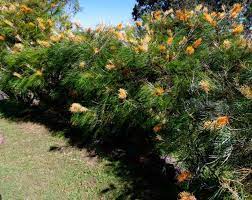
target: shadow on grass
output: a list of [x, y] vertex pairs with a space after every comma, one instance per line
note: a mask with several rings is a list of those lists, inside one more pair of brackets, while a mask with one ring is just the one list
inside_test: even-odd
[[[92, 156], [98, 156], [102, 158], [106, 158], [112, 162], [106, 167], [122, 180], [123, 184], [123, 188], [116, 193], [115, 199], [121, 200], [128, 199], [151, 200], [161, 200], [163, 199], [176, 200], [179, 189], [174, 180], [176, 173], [174, 166], [165, 162], [154, 149], [152, 140], [145, 139], [147, 134], [141, 130], [131, 130], [126, 133], [116, 137], [99, 140], [94, 140], [88, 136], [85, 135], [81, 129], [70, 127], [69, 120], [67, 113], [60, 114], [49, 109], [45, 110], [34, 108], [30, 108], [28, 109], [24, 106], [9, 102], [0, 102], [0, 112], [3, 117], [16, 121], [31, 121], [45, 125], [48, 129], [54, 132], [61, 131], [65, 137], [69, 139], [69, 144], [78, 148], [85, 148], [90, 152], [94, 152]], [[118, 186], [111, 184], [100, 192], [101, 195], [106, 193], [113, 192], [117, 189]], [[50, 147], [49, 151], [61, 151], [63, 147], [58, 147]]]

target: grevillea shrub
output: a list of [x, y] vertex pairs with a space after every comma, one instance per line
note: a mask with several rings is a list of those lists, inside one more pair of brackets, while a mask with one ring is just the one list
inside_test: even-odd
[[[250, 33], [245, 33], [239, 15], [242, 8], [241, 4], [235, 4], [231, 10], [220, 12], [213, 12], [200, 5], [193, 10], [171, 10], [164, 12], [158, 11], [146, 16], [134, 26], [124, 26], [120, 24], [116, 27], [109, 27], [99, 26], [94, 30], [81, 31], [77, 29], [72, 32], [64, 29], [61, 33], [61, 40], [55, 40], [49, 37], [44, 39], [45, 45], [38, 42], [36, 46], [25, 45], [23, 49], [19, 51], [4, 50], [8, 52], [1, 56], [1, 70], [0, 88], [10, 96], [28, 105], [37, 100], [37, 106], [44, 106], [52, 108], [62, 113], [71, 114], [71, 125], [82, 128], [85, 133], [95, 138], [112, 138], [118, 135], [127, 133], [135, 129], [145, 131], [146, 137], [141, 140], [153, 140], [156, 149], [163, 155], [171, 154], [175, 157], [178, 163], [183, 169], [177, 178], [178, 182], [184, 189], [190, 191], [180, 193], [179, 198], [184, 200], [197, 198], [204, 199], [204, 193], [208, 192], [213, 199], [244, 199], [249, 198], [249, 181], [251, 177], [251, 110], [252, 90], [251, 85], [252, 65], [252, 46]], [[0, 42], [3, 48], [6, 44], [7, 32], [1, 33], [4, 37]]]

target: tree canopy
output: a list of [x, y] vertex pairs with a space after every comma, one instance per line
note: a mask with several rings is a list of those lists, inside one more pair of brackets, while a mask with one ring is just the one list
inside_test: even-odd
[[247, 22], [251, 25], [252, 11], [251, 0], [193, 0], [195, 1], [187, 0], [182, 1], [176, 0], [137, 0], [137, 2], [134, 7], [133, 10], [132, 14], [134, 19], [136, 20], [140, 18], [141, 18], [141, 16], [147, 13], [149, 13], [156, 10], [161, 10], [165, 11], [171, 8], [182, 9], [184, 8], [191, 9], [196, 6], [196, 5], [201, 3], [206, 5], [210, 8], [214, 10], [221, 10], [223, 5], [224, 5], [229, 8], [230, 7], [235, 3], [241, 3], [245, 5], [246, 5], [246, 9], [244, 9], [244, 14], [246, 17]]

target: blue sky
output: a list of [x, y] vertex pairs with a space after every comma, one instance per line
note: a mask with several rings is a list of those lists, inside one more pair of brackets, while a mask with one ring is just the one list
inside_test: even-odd
[[82, 9], [83, 10], [74, 17], [74, 20], [79, 20], [85, 28], [90, 27], [96, 27], [94, 26], [103, 22], [110, 25], [114, 25], [120, 23], [125, 23], [130, 22], [132, 18], [131, 15], [135, 2], [135, 0], [79, 0]]

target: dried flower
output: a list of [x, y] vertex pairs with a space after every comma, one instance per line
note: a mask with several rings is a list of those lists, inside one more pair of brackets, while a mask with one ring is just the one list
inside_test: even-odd
[[161, 137], [163, 136], [157, 135], [156, 135], [155, 140], [158, 141], [163, 141], [165, 140]]
[[243, 24], [238, 24], [240, 25], [234, 25], [232, 31], [233, 34], [239, 34], [243, 32], [244, 28]]
[[9, 6], [9, 7], [8, 11], [11, 12], [16, 11], [16, 6], [12, 4]]
[[83, 61], [79, 63], [79, 67], [82, 68], [84, 68], [86, 65], [87, 64]]
[[206, 129], [213, 129], [214, 127], [214, 123], [211, 121], [205, 121], [203, 125], [203, 128]]
[[244, 85], [240, 87], [239, 90], [245, 97], [252, 100], [252, 88], [251, 87], [247, 85]]
[[223, 41], [223, 46], [226, 50], [227, 49], [231, 48], [231, 44], [232, 45], [230, 41], [226, 39], [226, 40]]
[[185, 36], [182, 38], [183, 39], [179, 41], [179, 45], [182, 45], [186, 43], [187, 42], [187, 38]]
[[13, 23], [11, 21], [4, 19], [6, 20], [3, 20], [6, 24], [12, 27], [14, 27]]
[[192, 176], [192, 174], [188, 171], [184, 171], [180, 173], [177, 177], [177, 181], [180, 183], [185, 181], [191, 178]]
[[5, 36], [1, 35], [0, 36], [0, 41], [4, 41], [5, 40]]
[[37, 43], [41, 46], [47, 48], [49, 48], [51, 45], [49, 42], [40, 40], [37, 40]]
[[51, 37], [50, 35], [50, 40], [53, 42], [59, 42], [61, 39], [62, 38], [61, 35], [52, 35]]
[[167, 32], [168, 36], [171, 37], [173, 36], [172, 30], [170, 29], [168, 29]]
[[94, 48], [94, 53], [96, 54], [100, 52], [100, 49], [98, 48]]
[[13, 72], [13, 76], [20, 78], [22, 78], [22, 75], [16, 72]]
[[192, 46], [194, 47], [192, 48], [198, 48], [198, 46], [200, 46], [202, 42], [202, 38], [197, 39], [195, 42], [194, 42]]
[[38, 26], [43, 32], [46, 28], [44, 21], [42, 18], [37, 18]]
[[217, 16], [219, 20], [220, 18], [220, 20], [224, 18], [226, 14], [225, 12], [218, 12]]
[[204, 7], [202, 6], [204, 5], [200, 4], [195, 7], [195, 11], [198, 12]]
[[17, 43], [13, 46], [13, 50], [14, 52], [18, 52], [22, 51], [24, 47], [23, 44], [19, 43]]
[[70, 108], [69, 111], [73, 113], [83, 113], [88, 111], [88, 109], [87, 108], [82, 106], [81, 104], [77, 103], [73, 103]]
[[238, 41], [238, 46], [244, 48], [247, 46], [247, 40], [245, 38], [241, 37]]
[[179, 194], [178, 197], [179, 195], [179, 200], [197, 200], [195, 196], [188, 192], [184, 192], [186, 191], [179, 193]]
[[192, 55], [195, 51], [193, 47], [192, 46], [188, 46], [186, 49], [186, 53], [189, 55]]
[[105, 66], [107, 70], [111, 70], [116, 68], [116, 67], [111, 60], [109, 60], [107, 65]]
[[210, 89], [210, 83], [206, 80], [202, 80], [199, 82], [200, 90], [201, 88], [204, 92], [209, 93]]
[[153, 127], [153, 131], [156, 133], [161, 131], [162, 127], [162, 124], [157, 124], [157, 125]]
[[122, 100], [125, 100], [127, 98], [127, 94], [128, 94], [126, 90], [121, 88], [118, 90], [118, 98]]

